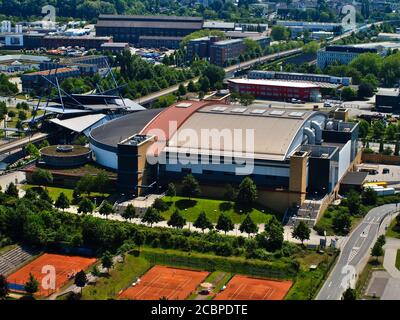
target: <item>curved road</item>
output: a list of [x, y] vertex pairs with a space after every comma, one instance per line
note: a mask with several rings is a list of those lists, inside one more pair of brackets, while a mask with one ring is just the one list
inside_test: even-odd
[[338, 261], [317, 296], [316, 300], [340, 300], [344, 291], [351, 285], [353, 288], [357, 276], [364, 268], [370, 256], [370, 251], [376, 240], [380, 232], [381, 226], [386, 217], [390, 216], [397, 211], [396, 204], [389, 204], [371, 209], [363, 220], [350, 235], [342, 248]]

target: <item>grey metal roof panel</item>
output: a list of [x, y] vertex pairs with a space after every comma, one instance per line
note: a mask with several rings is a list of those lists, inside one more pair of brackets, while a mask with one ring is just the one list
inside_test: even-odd
[[118, 143], [123, 140], [131, 136], [140, 132], [154, 117], [160, 113], [164, 109], [149, 109], [137, 112], [136, 112], [116, 119], [108, 122], [92, 130], [90, 134], [90, 138], [102, 144], [112, 147], [117, 147]]

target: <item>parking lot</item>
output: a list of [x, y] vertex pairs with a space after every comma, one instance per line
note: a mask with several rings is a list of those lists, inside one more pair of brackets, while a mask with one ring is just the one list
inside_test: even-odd
[[[358, 169], [365, 168], [373, 168], [377, 170], [379, 174], [369, 174], [366, 178], [367, 181], [374, 182], [382, 181], [386, 182], [393, 187], [398, 184], [400, 188], [400, 166], [395, 165], [377, 164], [368, 163], [364, 163], [357, 166]], [[383, 173], [383, 168], [388, 169], [389, 169], [389, 173]]]

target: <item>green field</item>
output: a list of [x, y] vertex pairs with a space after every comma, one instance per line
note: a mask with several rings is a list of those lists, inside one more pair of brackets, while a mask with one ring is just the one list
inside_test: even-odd
[[90, 285], [84, 288], [82, 294], [82, 300], [106, 300], [112, 298], [117, 298], [120, 291], [130, 286], [135, 279], [145, 273], [150, 267], [150, 265], [148, 261], [141, 257], [135, 257], [129, 254], [125, 256], [125, 261], [119, 264], [110, 271], [110, 275], [106, 277], [101, 277], [94, 286]]
[[[58, 187], [51, 187], [49, 186], [45, 188], [48, 190], [49, 194], [53, 201], [55, 201], [59, 196], [62, 192], [67, 196], [70, 201], [72, 201], [73, 197], [72, 198], [73, 193], [73, 189], [64, 188]], [[25, 190], [25, 191], [32, 188], [36, 188], [39, 186], [35, 185], [32, 185], [28, 184], [23, 186], [23, 190]]]
[[[327, 254], [329, 253], [319, 253], [315, 252], [301, 253], [296, 259], [300, 264], [300, 269], [293, 285], [284, 300], [313, 300], [320, 289], [337, 257], [337, 253]], [[317, 270], [310, 270], [310, 265], [317, 265]]]
[[[195, 198], [189, 199], [184, 197], [180, 197], [164, 197], [163, 199], [169, 206], [168, 210], [161, 213], [163, 217], [168, 220], [173, 212], [178, 209], [182, 215], [186, 218], [187, 221], [192, 222], [196, 220], [200, 212], [204, 211], [209, 219], [214, 223], [216, 223], [220, 214], [224, 213], [231, 217], [232, 221], [236, 224], [241, 223], [246, 216], [246, 212], [239, 208], [235, 207], [235, 205], [225, 201], [209, 199]], [[272, 212], [265, 208], [253, 208], [250, 212], [251, 217], [255, 223], [259, 224], [267, 222], [271, 216]]]
[[[73, 199], [73, 189], [67, 188], [48, 186], [45, 188], [47, 189], [52, 200], [55, 201], [59, 196], [62, 192], [67, 196], [70, 201], [74, 200]], [[99, 202], [103, 197], [107, 198], [110, 194], [102, 194], [94, 192], [92, 192], [90, 196], [91, 199], [96, 198], [98, 198]], [[25, 191], [32, 188], [37, 188], [40, 186], [35, 185], [27, 184], [22, 187]]]
[[388, 229], [386, 233], [386, 236], [389, 237], [396, 238], [400, 239], [400, 228], [397, 227], [397, 223], [396, 220], [393, 220]]

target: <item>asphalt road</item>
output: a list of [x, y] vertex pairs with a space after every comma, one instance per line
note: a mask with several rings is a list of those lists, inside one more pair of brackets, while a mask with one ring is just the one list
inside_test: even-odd
[[373, 209], [367, 214], [363, 220], [350, 235], [342, 248], [338, 261], [317, 296], [316, 300], [340, 300], [344, 291], [350, 286], [353, 287], [357, 276], [362, 270], [366, 264], [370, 255], [371, 249], [375, 242], [378, 236], [380, 227], [385, 217], [396, 210], [396, 204], [387, 204]]

